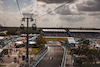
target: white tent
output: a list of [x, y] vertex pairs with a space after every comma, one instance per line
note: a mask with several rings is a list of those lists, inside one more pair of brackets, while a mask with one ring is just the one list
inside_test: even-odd
[[96, 47], [100, 47], [100, 44], [96, 43]]
[[33, 37], [28, 40], [36, 40], [37, 37]]
[[25, 53], [21, 54], [25, 56]]
[[14, 43], [18, 44], [23, 44], [23, 42], [21, 41], [18, 41]]
[[67, 37], [69, 44], [73, 43], [77, 43], [73, 37]]
[[36, 42], [30, 41], [29, 44], [36, 44]]
[[27, 34], [21, 34], [21, 36], [27, 36]]
[[29, 36], [33, 36], [33, 34], [29, 34]]
[[4, 37], [0, 36], [0, 40], [4, 39]]
[[3, 50], [4, 49], [0, 49], [0, 54]]
[[[33, 41], [29, 41], [29, 44], [35, 44], [37, 43]], [[28, 41], [23, 41], [26, 42]]]

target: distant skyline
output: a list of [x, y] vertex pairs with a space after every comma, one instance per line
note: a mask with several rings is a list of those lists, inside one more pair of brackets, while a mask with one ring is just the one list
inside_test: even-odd
[[[70, 1], [68, 0], [18, 0], [21, 11], [21, 13], [28, 12], [33, 13], [34, 15], [34, 17], [32, 17], [37, 19], [37, 26], [40, 27], [80, 27], [93, 28], [91, 27], [96, 28], [100, 28], [100, 0], [71, 0], [72, 2], [67, 4], [64, 6], [49, 14], [48, 15], [47, 13], [53, 10], [57, 7], [63, 4], [67, 1]], [[0, 23], [3, 27], [4, 26], [4, 22], [5, 22], [5, 26], [16, 27], [20, 27], [21, 23], [23, 23], [26, 27], [26, 22], [21, 22], [22, 17], [21, 16], [19, 12], [18, 7], [16, 1], [17, 0], [0, 0]], [[30, 26], [35, 22], [29, 22]], [[44, 15], [46, 16], [41, 16]], [[46, 13], [47, 15], [45, 15]]]

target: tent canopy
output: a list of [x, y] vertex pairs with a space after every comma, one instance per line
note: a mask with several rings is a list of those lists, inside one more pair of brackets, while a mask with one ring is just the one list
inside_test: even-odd
[[23, 41], [16, 41], [18, 42], [14, 42], [17, 44], [23, 44]]
[[[33, 41], [29, 41], [29, 44], [35, 44], [37, 43]], [[26, 40], [25, 42], [27, 42]]]
[[100, 47], [100, 44], [96, 43], [96, 47]]
[[4, 37], [0, 36], [0, 40], [4, 39]]
[[73, 37], [67, 37], [69, 44], [76, 43], [77, 43], [74, 39]]
[[29, 44], [36, 44], [36, 42], [30, 41]]
[[3, 50], [4, 49], [0, 49], [0, 54]]

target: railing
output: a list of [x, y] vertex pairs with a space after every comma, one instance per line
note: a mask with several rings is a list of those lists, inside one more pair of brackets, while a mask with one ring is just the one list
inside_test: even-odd
[[14, 41], [18, 38], [14, 38], [10, 40], [7, 42], [7, 43], [0, 46], [1, 49], [12, 41]]
[[[12, 41], [15, 41], [17, 38], [18, 37], [14, 38], [8, 41], [7, 43], [0, 46], [1, 49]], [[20, 38], [20, 35], [19, 36]]]
[[65, 67], [65, 63], [66, 53], [66, 49], [63, 45], [62, 48], [64, 49], [64, 53], [62, 62], [61, 67]]
[[42, 58], [48, 50], [48, 48], [46, 48], [44, 49], [39, 52], [38, 53], [36, 56], [35, 60], [31, 65], [30, 63], [30, 67], [35, 67], [39, 61], [39, 60], [43, 59]]

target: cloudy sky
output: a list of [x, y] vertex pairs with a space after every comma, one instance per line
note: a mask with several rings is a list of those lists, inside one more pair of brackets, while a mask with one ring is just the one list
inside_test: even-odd
[[[34, 14], [33, 17], [33, 18], [37, 19], [37, 26], [40, 27], [79, 27], [100, 28], [100, 0], [18, 0], [20, 8], [21, 13], [29, 12], [30, 13]], [[4, 22], [5, 22], [5, 26], [20, 27], [21, 24], [24, 24], [26, 27], [26, 22], [21, 22], [21, 20], [23, 16], [22, 14], [20, 15], [16, 1], [17, 0], [0, 0], [0, 23], [3, 27], [4, 26]], [[54, 11], [54, 9], [62, 5], [64, 6], [59, 8]], [[29, 22], [30, 26], [35, 22]], [[52, 12], [52, 13], [49, 12], [53, 11]], [[68, 2], [70, 3], [67, 3]], [[66, 4], [64, 5], [63, 4]]]

